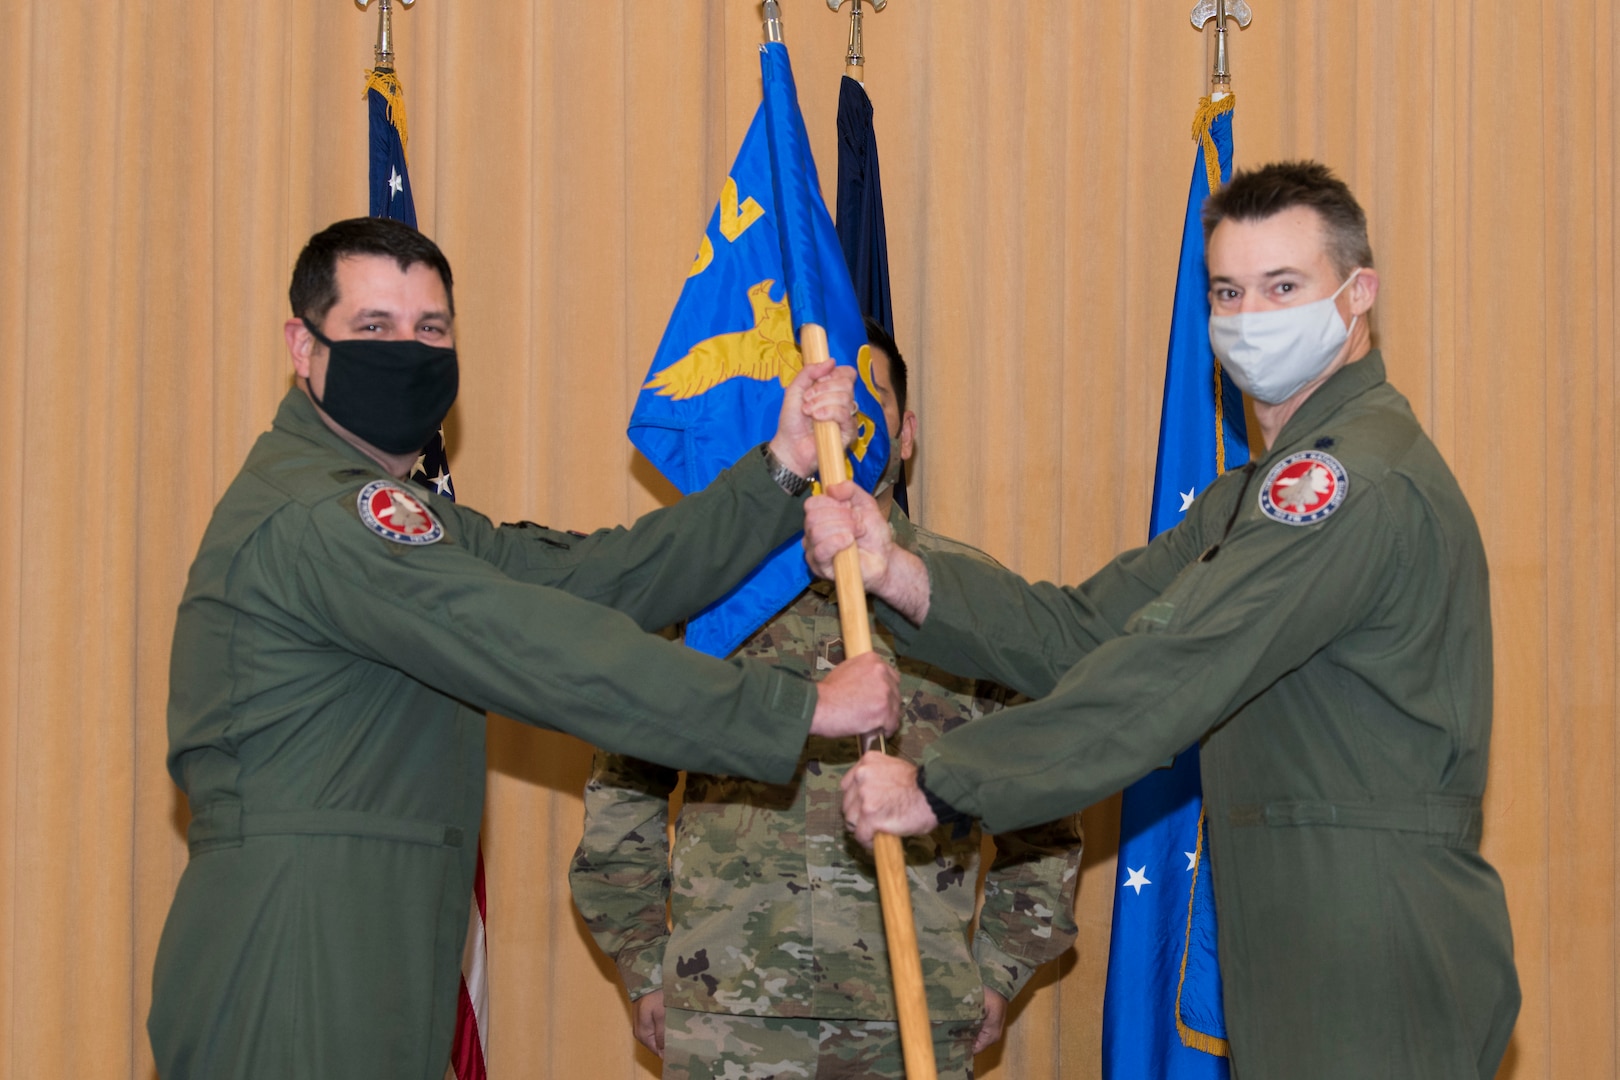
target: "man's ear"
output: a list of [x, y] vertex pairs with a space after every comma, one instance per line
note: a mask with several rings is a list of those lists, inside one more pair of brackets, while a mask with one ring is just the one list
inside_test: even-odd
[[1353, 315], [1365, 315], [1374, 304], [1379, 288], [1379, 278], [1375, 269], [1363, 268], [1347, 290], [1350, 310]]
[[908, 410], [903, 414], [899, 437], [899, 452], [902, 461], [909, 461], [914, 454], [917, 434], [918, 421], [915, 413]]
[[288, 318], [284, 325], [284, 337], [296, 375], [306, 380], [309, 378], [311, 357], [316, 343], [314, 337], [299, 317]]

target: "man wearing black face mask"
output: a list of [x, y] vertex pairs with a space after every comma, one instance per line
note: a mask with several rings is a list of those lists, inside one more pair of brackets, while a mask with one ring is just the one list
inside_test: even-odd
[[500, 526], [405, 480], [418, 452], [453, 403], [457, 382], [450, 267], [433, 242], [396, 221], [355, 218], [316, 234], [297, 260], [285, 336], [297, 381], [217, 507], [191, 571], [175, 629], [169, 710], [170, 772], [191, 803], [190, 854], [158, 949], [149, 1032], [164, 1080], [192, 1077], [442, 1077], [448, 1060], [484, 789], [484, 709], [581, 735], [593, 743], [683, 767], [783, 781], [792, 774], [806, 734], [844, 735], [897, 725], [897, 675], [874, 656], [842, 665], [817, 684], [759, 664], [711, 659], [642, 632], [687, 617], [727, 590], [801, 526], [800, 497], [815, 459], [813, 419], [836, 419], [852, 435], [852, 369], [806, 368], [788, 389], [777, 436], [698, 494], [623, 528], [583, 537], [530, 525]]

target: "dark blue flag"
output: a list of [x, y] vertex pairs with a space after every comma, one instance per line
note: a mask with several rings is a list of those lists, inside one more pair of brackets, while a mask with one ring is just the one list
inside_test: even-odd
[[[821, 193], [784, 45], [762, 46], [764, 98], [732, 167], [634, 409], [628, 432], [633, 443], [683, 493], [695, 492], [775, 432], [785, 387], [803, 366], [795, 336], [805, 322], [825, 328], [832, 358], [857, 368], [858, 437], [850, 450], [851, 473], [869, 491], [881, 477], [888, 452], [887, 434], [871, 373], [865, 330], [835, 230]], [[688, 623], [686, 643], [713, 655], [727, 655], [810, 583], [809, 572], [797, 537], [776, 551], [739, 587]]]
[[892, 337], [894, 328], [890, 286], [886, 232], [877, 143], [873, 122], [874, 110], [863, 84], [847, 76], [842, 77], [837, 117], [839, 148], [836, 205], [836, 228], [861, 311], [879, 323]]
[[[839, 143], [836, 204], [836, 228], [862, 314], [877, 321], [891, 337], [895, 336], [890, 286], [886, 232], [877, 143], [873, 120], [874, 110], [863, 84], [846, 75], [841, 81], [837, 120]], [[895, 502], [910, 516], [903, 468], [894, 485]]]
[[406, 161], [406, 122], [402, 87], [391, 70], [375, 69], [368, 77], [370, 207], [369, 216], [399, 220], [416, 229], [417, 221]]
[[[1122, 800], [1118, 890], [1115, 899], [1104, 1011], [1103, 1076], [1109, 1080], [1199, 1080], [1228, 1076], [1226, 1036], [1215, 937], [1215, 911], [1204, 842], [1197, 744], [1127, 789]], [[1172, 318], [1150, 528], [1150, 536], [1178, 524], [1194, 500], [1225, 469], [1243, 465], [1249, 459], [1242, 396], [1219, 368], [1208, 341], [1208, 285], [1200, 212], [1215, 183], [1224, 182], [1232, 170], [1231, 95], [1218, 102], [1202, 101], [1193, 131], [1199, 143], [1186, 210]]]

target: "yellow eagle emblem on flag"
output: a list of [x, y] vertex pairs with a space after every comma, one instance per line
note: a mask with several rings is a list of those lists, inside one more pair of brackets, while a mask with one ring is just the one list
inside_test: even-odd
[[786, 388], [804, 365], [794, 338], [791, 314], [786, 297], [776, 302], [769, 297], [775, 280], [767, 279], [747, 289], [755, 323], [752, 329], [718, 335], [699, 342], [685, 356], [650, 378], [643, 388], [653, 389], [661, 396], [680, 401], [695, 397], [732, 378], [745, 377], [765, 382], [775, 377]]

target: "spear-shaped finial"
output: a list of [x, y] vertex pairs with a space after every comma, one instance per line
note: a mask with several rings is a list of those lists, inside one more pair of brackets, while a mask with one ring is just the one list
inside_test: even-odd
[[765, 19], [764, 26], [767, 41], [774, 43], [783, 43], [780, 8], [778, 0], [764, 0], [763, 6]]
[[[864, 63], [862, 30], [863, 0], [847, 0], [851, 5], [850, 27], [848, 47], [846, 55], [846, 67], [848, 75], [859, 80], [863, 74]], [[888, 0], [867, 0], [875, 13], [881, 11], [886, 7]], [[836, 13], [846, 0], [826, 0], [829, 9]]]
[[1216, 37], [1214, 66], [1212, 72], [1212, 91], [1215, 95], [1230, 93], [1230, 76], [1226, 38], [1226, 23], [1228, 19], [1236, 20], [1240, 28], [1246, 28], [1251, 23], [1252, 13], [1246, 0], [1199, 0], [1191, 12], [1191, 21], [1195, 29], [1202, 31], [1209, 21], [1214, 20]]
[[[379, 27], [375, 52], [375, 65], [378, 70], [389, 71], [393, 70], [393, 37], [391, 24], [392, 0], [378, 0]], [[370, 0], [356, 0], [357, 4], [363, 9], [369, 5]], [[404, 5], [409, 6], [415, 0], [400, 0]]]

